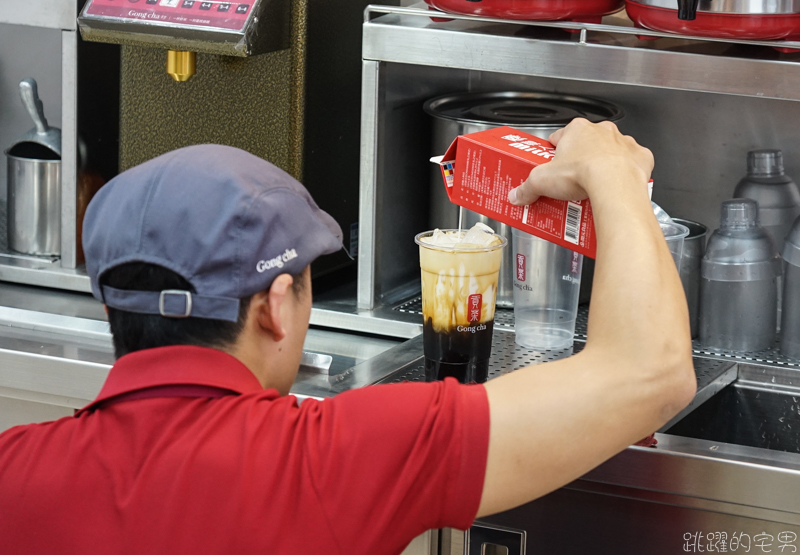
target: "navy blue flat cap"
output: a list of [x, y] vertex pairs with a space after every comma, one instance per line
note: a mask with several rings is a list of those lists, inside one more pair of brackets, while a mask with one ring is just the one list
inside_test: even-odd
[[[296, 275], [320, 255], [332, 253], [342, 248], [342, 231], [333, 218], [317, 206], [306, 189], [288, 174], [262, 159], [236, 148], [218, 145], [196, 145], [173, 151], [123, 172], [100, 189], [87, 208], [83, 229], [83, 243], [93, 295], [110, 307], [131, 312], [177, 317], [193, 317], [237, 321], [239, 300], [267, 289], [278, 274]], [[142, 262], [163, 266], [182, 276], [194, 287], [195, 292], [171, 290], [159, 292], [121, 290], [99, 284], [99, 280], [108, 269], [131, 262]]]

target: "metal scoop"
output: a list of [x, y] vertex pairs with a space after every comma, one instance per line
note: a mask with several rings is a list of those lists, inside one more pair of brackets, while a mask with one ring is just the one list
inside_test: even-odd
[[36, 81], [30, 77], [21, 81], [19, 85], [21, 99], [34, 123], [35, 127], [29, 131], [19, 139], [15, 146], [21, 143], [34, 143], [45, 147], [54, 152], [60, 158], [62, 153], [61, 146], [61, 131], [59, 128], [49, 127], [43, 111], [43, 105], [38, 96], [38, 89]]

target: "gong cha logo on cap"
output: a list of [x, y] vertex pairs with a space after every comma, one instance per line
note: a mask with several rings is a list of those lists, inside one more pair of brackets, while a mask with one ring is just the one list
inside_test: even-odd
[[282, 268], [286, 262], [288, 262], [298, 257], [295, 249], [289, 249], [287, 248], [284, 253], [277, 256], [271, 259], [259, 261], [256, 266], [256, 269], [260, 274], [270, 269], [277, 268]]

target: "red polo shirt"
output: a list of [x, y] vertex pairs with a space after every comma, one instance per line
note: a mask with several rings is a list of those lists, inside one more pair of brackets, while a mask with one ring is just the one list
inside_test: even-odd
[[193, 347], [169, 347], [138, 352], [121, 358], [113, 368], [97, 400], [73, 416], [53, 422], [15, 427], [0, 435], [0, 553], [119, 554], [242, 553], [351, 554], [399, 553], [413, 537], [432, 527], [469, 528], [477, 512], [484, 478], [489, 434], [488, 404], [483, 386], [462, 386], [451, 380], [436, 383], [375, 386], [344, 393], [325, 401], [305, 400], [299, 407], [294, 396], [280, 397], [276, 390], [263, 390], [251, 372], [236, 359], [217, 350]]

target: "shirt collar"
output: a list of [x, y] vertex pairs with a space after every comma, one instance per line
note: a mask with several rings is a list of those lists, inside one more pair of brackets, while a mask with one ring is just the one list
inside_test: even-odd
[[94, 409], [99, 403], [117, 396], [135, 391], [162, 386], [187, 385], [198, 385], [226, 390], [239, 394], [263, 391], [261, 384], [247, 367], [234, 357], [216, 349], [192, 346], [169, 346], [138, 351], [121, 357], [113, 366], [97, 398], [78, 412]]

